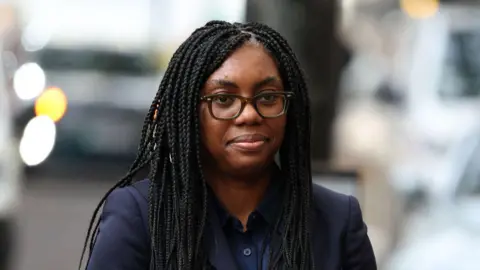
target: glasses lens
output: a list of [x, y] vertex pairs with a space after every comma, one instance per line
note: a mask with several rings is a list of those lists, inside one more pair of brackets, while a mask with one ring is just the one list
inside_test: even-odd
[[286, 99], [285, 95], [281, 94], [269, 93], [268, 93], [257, 96], [256, 101], [256, 106], [260, 114], [261, 114], [265, 117], [273, 117], [278, 116], [284, 113], [286, 103]]
[[222, 119], [227, 119], [235, 117], [241, 109], [242, 104], [241, 100], [233, 96], [225, 95], [218, 95], [211, 98], [212, 113], [214, 117]]

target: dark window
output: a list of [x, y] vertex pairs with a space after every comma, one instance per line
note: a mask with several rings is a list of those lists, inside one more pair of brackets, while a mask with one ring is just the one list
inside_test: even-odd
[[480, 31], [476, 32], [460, 32], [452, 35], [447, 51], [447, 57], [444, 72], [440, 86], [439, 93], [442, 98], [447, 99], [451, 99], [475, 97], [480, 97]]

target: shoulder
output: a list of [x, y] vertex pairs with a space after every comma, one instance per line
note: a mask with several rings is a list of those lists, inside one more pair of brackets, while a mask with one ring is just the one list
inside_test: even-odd
[[131, 185], [113, 190], [106, 199], [105, 208], [115, 208], [119, 207], [123, 208], [127, 210], [141, 210], [144, 206], [148, 205], [148, 198], [149, 180], [143, 180], [134, 183]]
[[134, 218], [139, 219], [139, 222], [145, 225], [145, 228], [148, 228], [148, 198], [149, 180], [143, 180], [126, 187], [118, 188], [112, 191], [107, 198], [105, 204], [103, 211], [103, 215], [113, 212], [122, 217], [132, 219]]
[[328, 236], [332, 241], [345, 259], [341, 262], [343, 269], [364, 269], [373, 270], [377, 269], [375, 257], [369, 237], [367, 227], [363, 220], [362, 213], [358, 200], [352, 196], [339, 193], [315, 184], [313, 186], [314, 207], [316, 216], [316, 226], [324, 226], [323, 229], [328, 232]]
[[348, 221], [348, 217], [350, 213], [350, 209], [352, 201], [358, 202], [354, 197], [340, 193], [334, 191], [319, 185], [313, 183], [313, 190], [312, 188], [314, 209], [321, 214], [321, 215], [330, 219], [332, 218], [342, 220], [346, 222]]
[[312, 192], [313, 194], [313, 207], [317, 222], [321, 222], [326, 223], [330, 227], [334, 227], [342, 234], [349, 230], [353, 226], [360, 226], [364, 223], [360, 205], [357, 199], [353, 196], [339, 193], [314, 183]]
[[113, 205], [124, 208], [125, 210], [130, 212], [130, 215], [134, 215], [142, 220], [142, 221], [148, 229], [148, 197], [150, 181], [147, 179], [133, 183], [132, 185], [114, 190], [107, 199], [106, 205]]
[[108, 196], [107, 200], [111, 199], [112, 198], [121, 197], [123, 198], [130, 197], [135, 200], [139, 200], [139, 201], [148, 199], [148, 193], [150, 180], [146, 179], [134, 183], [128, 186], [120, 188], [118, 188], [112, 191], [112, 193]]
[[144, 269], [148, 268], [150, 249], [150, 240], [148, 226], [148, 202], [147, 198], [149, 181], [141, 181], [126, 187], [115, 189], [107, 198], [101, 215], [98, 233], [88, 264], [87, 270], [128, 269]]
[[131, 190], [129, 191], [138, 196], [138, 199], [142, 199], [148, 201], [148, 195], [150, 183], [150, 180], [146, 179], [139, 181], [132, 184], [132, 185], [126, 188]]

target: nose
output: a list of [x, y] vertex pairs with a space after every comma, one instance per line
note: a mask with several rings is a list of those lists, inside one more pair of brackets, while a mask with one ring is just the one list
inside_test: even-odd
[[241, 113], [235, 120], [235, 124], [240, 125], [253, 125], [261, 123], [264, 119], [259, 114], [251, 103], [246, 103], [245, 107]]

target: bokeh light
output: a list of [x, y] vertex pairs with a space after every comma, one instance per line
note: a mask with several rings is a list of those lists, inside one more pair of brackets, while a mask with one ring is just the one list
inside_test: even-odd
[[416, 19], [425, 19], [434, 16], [438, 12], [439, 8], [439, 0], [400, 0], [400, 5], [402, 10], [410, 17]]
[[21, 140], [19, 149], [20, 151], [20, 155], [24, 163], [28, 166], [37, 166], [48, 158], [54, 147], [56, 136], [56, 127], [54, 122], [47, 116], [37, 116], [29, 121], [25, 128], [23, 136]]
[[42, 68], [36, 63], [26, 63], [19, 68], [15, 73], [13, 83], [15, 92], [18, 97], [23, 100], [30, 100], [36, 97], [44, 90], [46, 82], [46, 77], [44, 72]]
[[46, 90], [37, 100], [35, 104], [35, 114], [38, 116], [47, 116], [55, 122], [57, 122], [62, 119], [66, 112], [68, 103], [67, 98], [63, 91], [59, 88], [53, 87]]

